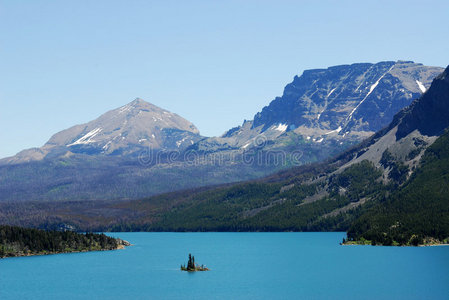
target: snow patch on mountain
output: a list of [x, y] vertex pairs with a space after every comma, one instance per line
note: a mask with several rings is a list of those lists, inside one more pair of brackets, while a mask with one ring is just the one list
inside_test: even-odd
[[339, 133], [342, 129], [342, 128], [340, 125], [337, 129], [330, 131], [324, 134], [327, 135], [334, 133]]
[[112, 142], [113, 141], [108, 141], [102, 148], [105, 152], [109, 147]]
[[276, 127], [273, 129], [281, 132], [285, 132], [287, 130], [288, 126], [287, 124], [283, 124], [281, 123]]
[[126, 104], [128, 105], [123, 106], [120, 108], [118, 113], [121, 114], [127, 111], [129, 111], [133, 108], [132, 107], [130, 104]]
[[187, 140], [187, 137], [185, 137], [180, 140], [176, 142], [177, 147], [179, 148], [182, 144], [183, 143]]
[[326, 97], [327, 98], [337, 89], [335, 88], [331, 90]]
[[242, 145], [241, 149], [245, 149], [252, 143], [250, 142], [246, 143], [243, 147]]
[[74, 145], [83, 144], [88, 144], [94, 142], [93, 137], [95, 137], [100, 131], [101, 133], [102, 128], [97, 128], [89, 132], [79, 139], [73, 143], [66, 145], [69, 147]]
[[426, 89], [424, 85], [418, 80], [416, 80], [416, 82], [419, 88], [422, 92], [423, 93], [427, 92], [426, 91]]

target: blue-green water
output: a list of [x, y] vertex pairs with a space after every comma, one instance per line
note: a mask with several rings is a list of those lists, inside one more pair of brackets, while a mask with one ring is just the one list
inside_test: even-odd
[[[423, 299], [449, 299], [449, 247], [401, 247], [339, 246], [344, 233], [115, 233], [111, 235], [130, 241], [135, 245], [124, 250], [0, 259], [0, 299], [200, 299]], [[195, 255], [196, 261], [207, 265], [212, 271], [191, 273], [179, 271], [180, 263], [186, 263], [189, 251]]]

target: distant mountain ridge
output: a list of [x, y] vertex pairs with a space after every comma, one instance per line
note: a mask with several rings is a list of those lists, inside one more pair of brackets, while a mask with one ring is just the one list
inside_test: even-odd
[[255, 115], [254, 119], [230, 130], [220, 137], [203, 138], [192, 123], [179, 116], [139, 99], [119, 108], [110, 111], [88, 123], [71, 127], [56, 134], [42, 147], [22, 151], [15, 156], [0, 160], [0, 200], [56, 200], [129, 199], [188, 188], [233, 182], [261, 177], [290, 166], [320, 161], [335, 155], [356, 144], [388, 124], [392, 119], [394, 114], [423, 93], [430, 85], [431, 80], [444, 69], [437, 67], [429, 67], [411, 62], [399, 61], [337, 66], [324, 69], [306, 71], [287, 85], [282, 96], [277, 98]]

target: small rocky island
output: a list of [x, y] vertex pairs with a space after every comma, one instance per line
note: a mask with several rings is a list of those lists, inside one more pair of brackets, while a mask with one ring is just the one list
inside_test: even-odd
[[183, 265], [181, 265], [181, 271], [195, 272], [196, 271], [209, 271], [209, 270], [206, 266], [202, 265], [199, 265], [195, 263], [195, 258], [190, 253], [188, 261], [187, 266]]
[[25, 228], [12, 226], [0, 225], [0, 258], [22, 256], [42, 255], [75, 252], [100, 251], [122, 249], [130, 244], [129, 242], [116, 238], [109, 237], [104, 234], [88, 233], [78, 233], [70, 231], [49, 231], [29, 228]]

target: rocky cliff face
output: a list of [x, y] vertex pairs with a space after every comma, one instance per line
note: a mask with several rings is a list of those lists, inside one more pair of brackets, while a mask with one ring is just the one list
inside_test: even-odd
[[376, 166], [384, 170], [386, 179], [392, 176], [392, 171], [396, 172], [395, 168], [400, 167], [404, 175], [404, 179], [412, 174], [413, 170], [417, 167], [424, 152], [449, 126], [449, 66], [445, 71], [434, 79], [429, 89], [418, 99], [395, 115], [393, 121], [385, 128], [374, 135], [352, 153], [354, 157], [346, 164], [339, 168], [342, 170], [353, 164], [366, 160], [373, 162]]
[[434, 80], [430, 89], [423, 95], [421, 99], [414, 101], [410, 107], [401, 114], [401, 120], [396, 135], [398, 139], [404, 137], [413, 131], [418, 130], [422, 135], [431, 136], [440, 135], [449, 125], [449, 66], [445, 71]]
[[248, 149], [254, 146], [259, 146], [257, 140], [273, 141], [267, 144], [270, 149], [276, 146], [282, 147], [296, 140], [315, 148], [312, 144], [319, 145], [320, 150], [327, 147], [336, 148], [356, 143], [386, 126], [392, 121], [394, 115], [424, 93], [435, 77], [444, 70], [439, 67], [428, 67], [413, 62], [399, 61], [397, 62], [381, 62], [376, 64], [364, 63], [331, 67], [327, 69], [306, 70], [301, 76], [295, 76], [293, 82], [287, 85], [282, 96], [275, 99], [254, 116], [254, 120], [245, 122], [242, 126], [231, 129], [221, 137], [202, 140], [198, 146], [199, 149], [227, 150], [232, 149]]
[[341, 132], [356, 131], [374, 132], [389, 124], [396, 112], [410, 104], [412, 100], [420, 96], [429, 86], [433, 78], [438, 74], [442, 72], [442, 68], [433, 68], [410, 62], [398, 62], [382, 62], [375, 64], [357, 64], [337, 66], [326, 69], [309, 70], [304, 72], [302, 76], [294, 78], [293, 82], [286, 86], [282, 97], [277, 98], [254, 117], [253, 129], [261, 125], [265, 129], [278, 124], [286, 124], [290, 130], [303, 126], [310, 128], [318, 128], [328, 130], [334, 130], [341, 128]]

